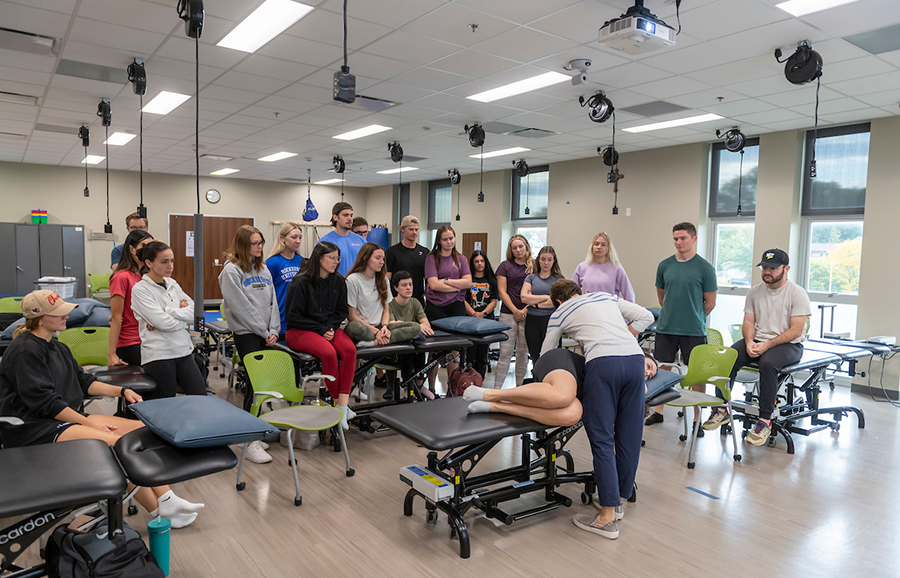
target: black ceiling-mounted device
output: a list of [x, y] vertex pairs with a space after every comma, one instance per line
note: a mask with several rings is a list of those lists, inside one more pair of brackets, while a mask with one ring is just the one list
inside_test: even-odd
[[604, 147], [597, 147], [597, 152], [601, 157], [604, 165], [611, 167], [617, 164], [619, 160], [619, 153], [612, 146]]
[[179, 0], [177, 6], [177, 10], [179, 17], [185, 21], [185, 33], [190, 38], [199, 39], [201, 36], [204, 22], [205, 12], [202, 0]]
[[477, 148], [483, 146], [485, 139], [485, 132], [481, 124], [476, 122], [471, 126], [465, 125], [464, 129], [467, 134], [470, 146]]
[[513, 161], [512, 165], [513, 164], [516, 175], [521, 178], [528, 176], [529, 172], [529, 168], [525, 160], [523, 159], [517, 161]]
[[335, 155], [332, 160], [334, 173], [341, 174], [345, 172], [346, 166], [345, 162], [341, 156]]
[[146, 92], [147, 82], [145, 67], [142, 59], [136, 58], [127, 68], [128, 80], [132, 83], [134, 94], [143, 96]]
[[746, 136], [740, 131], [738, 127], [733, 127], [733, 128], [723, 133], [716, 129], [716, 137], [724, 139], [724, 147], [730, 152], [741, 152], [746, 144]]
[[103, 98], [98, 105], [97, 116], [101, 117], [102, 126], [107, 127], [111, 125], [111, 109], [110, 102], [108, 98]]
[[781, 60], [782, 52], [780, 48], [775, 50], [775, 58], [780, 63], [785, 62], [785, 68], [784, 73], [787, 80], [793, 84], [798, 85], [805, 85], [822, 76], [823, 60], [820, 54], [812, 49], [808, 41], [801, 41], [792, 55], [785, 60]]
[[401, 162], [403, 158], [403, 150], [399, 143], [400, 142], [396, 142], [388, 144], [388, 149], [390, 153], [391, 160], [394, 162]]
[[[90, 144], [90, 133], [88, 124], [83, 124], [79, 129], [78, 135], [85, 150], [85, 157], [87, 157], [87, 149]], [[83, 191], [84, 197], [89, 197], [90, 193], [88, 185], [88, 170], [87, 163], [85, 163], [85, 187]]]
[[448, 171], [449, 178], [452, 185], [456, 185], [460, 184], [461, 180], [461, 175], [457, 169], [452, 169]]
[[350, 70], [347, 57], [347, 0], [343, 1], [343, 64], [340, 70], [334, 73], [333, 78], [333, 100], [350, 104], [355, 102], [356, 98], [356, 82], [355, 75], [350, 74]]
[[602, 123], [608, 120], [612, 115], [615, 109], [610, 99], [606, 97], [605, 93], [601, 91], [587, 99], [579, 95], [579, 102], [582, 107], [587, 106], [589, 107], [588, 115], [590, 120], [597, 123]]

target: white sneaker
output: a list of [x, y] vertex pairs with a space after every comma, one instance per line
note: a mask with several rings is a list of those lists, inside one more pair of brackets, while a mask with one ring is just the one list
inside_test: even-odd
[[268, 450], [270, 445], [263, 441], [258, 441], [260, 442], [257, 442], [263, 450]]
[[271, 462], [273, 457], [267, 453], [260, 444], [260, 442], [251, 442], [244, 451], [244, 458], [252, 462], [261, 464]]
[[354, 386], [350, 394], [350, 397], [355, 399], [358, 395], [360, 401], [368, 401], [368, 397], [365, 393], [360, 390], [358, 386]]

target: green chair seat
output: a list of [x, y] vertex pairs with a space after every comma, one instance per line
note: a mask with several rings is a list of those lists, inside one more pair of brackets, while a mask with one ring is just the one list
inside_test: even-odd
[[342, 419], [342, 412], [334, 407], [323, 406], [299, 405], [284, 408], [263, 414], [260, 418], [279, 428], [290, 428], [305, 431], [320, 431], [329, 429], [337, 425]]

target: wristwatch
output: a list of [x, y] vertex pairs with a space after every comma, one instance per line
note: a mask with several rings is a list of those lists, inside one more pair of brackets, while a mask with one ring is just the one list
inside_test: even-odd
[[123, 398], [125, 397], [124, 394], [126, 390], [130, 390], [132, 388], [127, 387], [123, 387], [121, 388], [120, 397]]
[[444, 279], [444, 283], [447, 284], [448, 284], [448, 279], [450, 278], [445, 277]]

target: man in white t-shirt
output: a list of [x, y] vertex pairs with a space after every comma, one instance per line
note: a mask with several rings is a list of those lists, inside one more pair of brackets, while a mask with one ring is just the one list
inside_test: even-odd
[[[739, 369], [753, 361], [757, 361], [759, 366], [759, 420], [745, 438], [750, 443], [757, 446], [764, 444], [771, 434], [771, 417], [774, 410], [778, 388], [778, 376], [782, 368], [797, 362], [802, 358], [806, 319], [811, 316], [811, 304], [805, 289], [787, 279], [786, 275], [790, 268], [788, 255], [778, 248], [765, 251], [759, 265], [764, 283], [754, 287], [748, 292], [745, 302], [742, 332], [744, 338], [731, 345], [739, 353], [731, 374], [732, 381]], [[728, 422], [732, 419], [724, 409], [717, 409], [703, 425], [704, 429], [713, 430]]]

